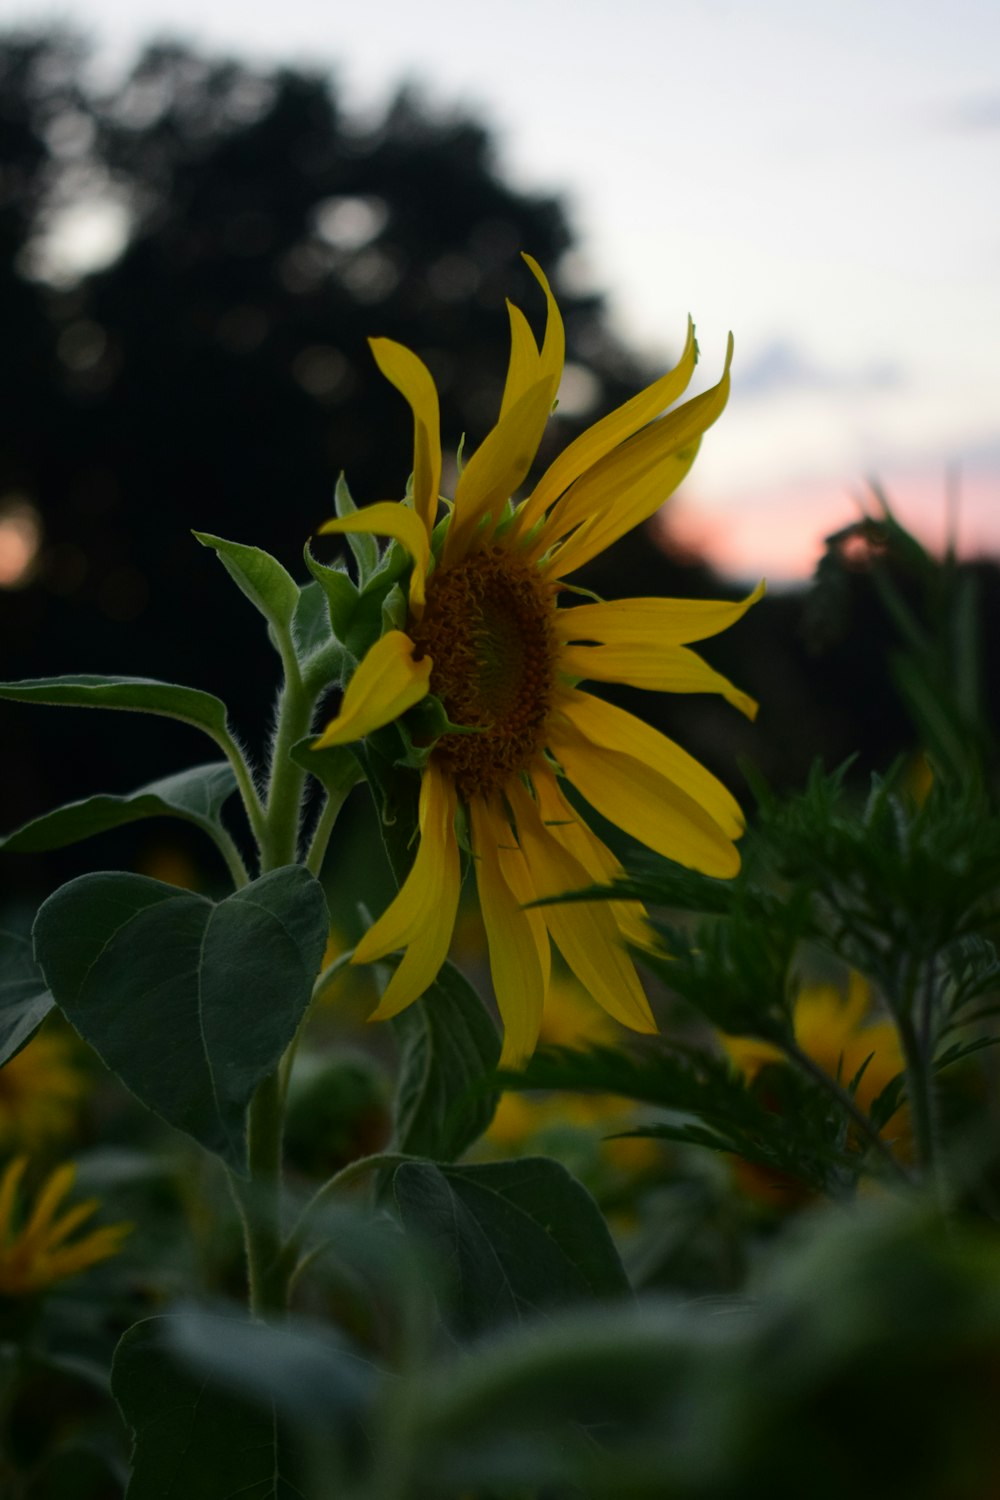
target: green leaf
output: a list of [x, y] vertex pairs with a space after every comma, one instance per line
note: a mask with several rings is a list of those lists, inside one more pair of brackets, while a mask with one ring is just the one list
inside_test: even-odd
[[189, 1135], [240, 1173], [247, 1173], [246, 1108], [258, 1084], [273, 1071], [305, 1013], [326, 943], [330, 918], [322, 888], [302, 866], [288, 866], [262, 877], [219, 903], [145, 877], [119, 873], [86, 875], [61, 888], [40, 908], [34, 929], [36, 954], [56, 1000], [80, 1034], [146, 1106]]
[[0, 929], [0, 1066], [10, 1060], [30, 1039], [53, 1006], [54, 1002], [33, 956], [29, 938]]
[[194, 767], [150, 784], [124, 795], [98, 795], [66, 805], [33, 820], [0, 840], [0, 848], [13, 852], [33, 852], [60, 848], [124, 824], [155, 816], [174, 816], [192, 822], [213, 836], [218, 827], [221, 807], [236, 788], [236, 778], [228, 762], [215, 762]]
[[285, 1476], [295, 1464], [288, 1434], [276, 1422], [273, 1407], [234, 1394], [222, 1381], [207, 1377], [178, 1357], [169, 1345], [174, 1319], [154, 1317], [129, 1328], [117, 1347], [112, 1372], [112, 1390], [134, 1439], [133, 1468], [127, 1491], [128, 1500], [217, 1500], [238, 1495], [257, 1500], [302, 1500], [302, 1491]]
[[216, 551], [222, 563], [241, 590], [275, 629], [285, 634], [289, 629], [299, 602], [299, 588], [287, 570], [271, 555], [259, 548], [225, 540], [210, 534], [194, 531], [194, 536], [203, 545]]
[[358, 590], [344, 569], [323, 564], [314, 558], [308, 543], [304, 550], [304, 560], [314, 580], [325, 596], [332, 633], [338, 641], [345, 641], [351, 626], [360, 597]]
[[[379, 1382], [376, 1367], [352, 1353], [337, 1330], [295, 1318], [277, 1327], [251, 1321], [235, 1307], [231, 1316], [192, 1307], [164, 1321], [167, 1344], [186, 1363], [224, 1384], [231, 1391], [277, 1408], [280, 1415], [293, 1420], [311, 1420], [327, 1423], [357, 1409], [373, 1394]], [[367, 1225], [368, 1237], [373, 1238], [372, 1226]]]
[[406, 1232], [429, 1246], [435, 1263], [446, 1269], [443, 1316], [458, 1336], [474, 1336], [507, 1322], [523, 1322], [557, 1306], [596, 1298], [623, 1297], [629, 1293], [628, 1281], [604, 1219], [588, 1193], [558, 1162], [542, 1157], [474, 1166], [440, 1166], [430, 1163], [406, 1163], [396, 1170], [392, 1186]]
[[482, 1080], [495, 1072], [501, 1047], [495, 1026], [474, 988], [452, 964], [446, 963], [424, 997], [398, 1015], [392, 1023], [400, 1044], [401, 1057], [392, 1150], [452, 1162], [486, 1130], [494, 1116], [498, 1095], [481, 1091]]
[[30, 679], [0, 684], [0, 700], [73, 707], [97, 707], [144, 712], [174, 718], [206, 731], [214, 738], [228, 737], [227, 713], [224, 703], [213, 695], [191, 688], [144, 678], [86, 675], [69, 675], [61, 677]]

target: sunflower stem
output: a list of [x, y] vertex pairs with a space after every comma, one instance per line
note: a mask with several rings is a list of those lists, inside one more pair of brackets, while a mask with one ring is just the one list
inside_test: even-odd
[[324, 1183], [304, 1207], [282, 1251], [284, 1274], [294, 1280], [323, 1247], [319, 1246], [300, 1259], [303, 1245], [314, 1217], [342, 1188], [373, 1171], [425, 1159], [408, 1153], [384, 1152], [360, 1158], [348, 1164]]
[[277, 724], [271, 753], [270, 778], [261, 841], [261, 868], [263, 874], [296, 861], [299, 842], [303, 794], [306, 772], [291, 757], [291, 747], [309, 732], [316, 697], [304, 684], [291, 638], [286, 632], [277, 638], [284, 670], [284, 680], [278, 705]]
[[255, 1317], [271, 1320], [285, 1311], [288, 1295], [288, 1276], [282, 1251], [281, 1218], [282, 1175], [281, 1171], [282, 1105], [279, 1074], [276, 1070], [259, 1085], [250, 1106], [248, 1127], [249, 1181], [230, 1173], [230, 1183], [241, 1215], [246, 1253], [250, 1312]]

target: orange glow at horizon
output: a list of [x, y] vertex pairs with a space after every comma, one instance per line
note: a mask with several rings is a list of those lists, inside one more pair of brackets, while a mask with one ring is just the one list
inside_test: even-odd
[[[814, 477], [797, 482], [784, 482], [768, 489], [716, 496], [699, 496], [694, 486], [666, 503], [654, 520], [654, 535], [704, 559], [720, 573], [745, 582], [764, 577], [779, 585], [806, 582], [824, 553], [824, 538], [868, 514], [878, 516], [878, 507], [869, 486]], [[1000, 557], [1000, 470], [980, 470], [959, 478], [956, 505], [949, 504], [943, 472], [919, 470], [886, 476], [883, 489], [896, 517], [931, 551], [940, 554], [947, 547], [949, 527], [954, 524], [959, 557]]]

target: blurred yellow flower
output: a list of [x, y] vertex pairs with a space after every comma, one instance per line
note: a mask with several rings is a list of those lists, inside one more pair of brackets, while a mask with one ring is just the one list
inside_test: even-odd
[[75, 1129], [80, 1103], [90, 1089], [90, 1082], [74, 1061], [75, 1044], [70, 1037], [51, 1031], [42, 1031], [0, 1069], [0, 1152], [21, 1149], [33, 1153], [66, 1139]]
[[[795, 1039], [802, 1051], [845, 1088], [869, 1060], [855, 1093], [856, 1104], [867, 1113], [882, 1090], [905, 1068], [897, 1029], [890, 1019], [871, 1019], [871, 994], [867, 982], [858, 973], [850, 973], [846, 993], [834, 984], [804, 985], [796, 1000], [793, 1018]], [[750, 1197], [786, 1209], [799, 1207], [812, 1196], [802, 1183], [785, 1173], [737, 1158], [734, 1162], [735, 1180]], [[720, 1034], [719, 1039], [732, 1064], [751, 1082], [766, 1065], [789, 1063], [780, 1049], [759, 1040]], [[881, 1129], [895, 1154], [904, 1160], [910, 1151], [909, 1113], [904, 1104]]]
[[[851, 973], [846, 994], [834, 984], [816, 984], [803, 987], [796, 1000], [793, 1019], [795, 1039], [802, 1050], [830, 1076], [847, 1086], [870, 1056], [855, 1095], [856, 1102], [866, 1113], [885, 1086], [905, 1068], [897, 1029], [891, 1019], [871, 1019], [871, 992], [862, 975]], [[719, 1041], [737, 1069], [751, 1081], [765, 1064], [787, 1062], [779, 1048], [755, 1039], [722, 1035]], [[898, 1116], [891, 1133], [899, 1134]]]
[[620, 683], [656, 691], [717, 693], [752, 718], [757, 705], [688, 647], [734, 624], [763, 590], [738, 603], [650, 598], [556, 607], [568, 577], [653, 513], [687, 475], [705, 432], [728, 401], [730, 348], [720, 383], [661, 417], [688, 387], [698, 355], [691, 326], [678, 366], [570, 443], [520, 504], [512, 501], [535, 459], [562, 377], [565, 339], [561, 315], [542, 270], [525, 256], [547, 299], [547, 322], [540, 348], [523, 313], [510, 303], [511, 353], [498, 422], [463, 466], [446, 520], [437, 527], [442, 460], [437, 389], [426, 366], [406, 347], [384, 338], [371, 341], [376, 362], [409, 403], [414, 423], [413, 500], [377, 503], [321, 526], [321, 531], [392, 536], [411, 557], [406, 630], [392, 629], [371, 646], [348, 684], [339, 713], [315, 742], [317, 748], [351, 743], [401, 716], [431, 694], [439, 700], [455, 730], [438, 737], [421, 776], [418, 849], [403, 888], [356, 948], [355, 963], [404, 952], [374, 1017], [390, 1018], [420, 996], [433, 981], [450, 948], [462, 882], [456, 816], [464, 810], [489, 950], [494, 989], [505, 1030], [502, 1066], [516, 1066], [534, 1051], [550, 986], [552, 941], [585, 989], [617, 1020], [641, 1032], [655, 1031], [655, 1022], [623, 939], [642, 942], [645, 928], [636, 903], [561, 904], [532, 909], [531, 901], [611, 879], [620, 866], [559, 787], [566, 777], [598, 813], [668, 858], [721, 878], [738, 872], [742, 813], [727, 788], [681, 748], [640, 720], [577, 686], [583, 680]]
[[29, 1214], [19, 1223], [19, 1187], [28, 1162], [26, 1155], [11, 1160], [0, 1180], [0, 1296], [17, 1297], [31, 1296], [117, 1253], [132, 1225], [121, 1223], [99, 1228], [73, 1241], [70, 1236], [98, 1209], [97, 1199], [86, 1200], [59, 1214], [60, 1207], [73, 1185], [76, 1169], [72, 1163], [57, 1168], [42, 1184]]
[[[531, 1148], [536, 1141], [559, 1130], [573, 1129], [595, 1136], [612, 1136], [635, 1125], [636, 1115], [633, 1103], [614, 1095], [558, 1092], [540, 1097], [507, 1090], [502, 1096], [486, 1136], [486, 1145], [506, 1154]], [[570, 975], [556, 974], [552, 979], [541, 1027], [541, 1043], [583, 1049], [589, 1044], [613, 1044], [618, 1033], [615, 1024]], [[622, 1171], [635, 1171], [657, 1163], [660, 1157], [656, 1142], [644, 1138], [627, 1138], [602, 1140], [599, 1147], [608, 1161]]]

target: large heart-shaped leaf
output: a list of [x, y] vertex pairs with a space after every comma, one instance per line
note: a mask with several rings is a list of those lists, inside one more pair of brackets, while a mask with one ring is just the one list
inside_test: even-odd
[[475, 1336], [506, 1322], [530, 1320], [542, 1311], [577, 1301], [626, 1295], [629, 1289], [623, 1266], [602, 1215], [586, 1189], [555, 1161], [540, 1157], [471, 1166], [438, 1166], [431, 1163], [405, 1163], [394, 1172], [393, 1189], [405, 1229], [431, 1248], [436, 1263], [445, 1268], [447, 1283], [443, 1290], [443, 1314], [458, 1336]]
[[26, 1044], [54, 1004], [33, 956], [31, 941], [26, 937], [0, 929], [0, 1067]]
[[124, 824], [155, 816], [175, 816], [194, 823], [213, 836], [219, 825], [219, 815], [223, 804], [236, 788], [235, 774], [227, 762], [215, 762], [194, 767], [121, 795], [97, 795], [69, 804], [36, 818], [0, 840], [0, 848], [13, 852], [33, 852], [63, 847]]
[[[161, 1317], [139, 1322], [124, 1335], [115, 1354], [111, 1387], [134, 1439], [133, 1466], [127, 1500], [212, 1500], [239, 1495], [259, 1500], [301, 1500], [302, 1490], [287, 1477], [294, 1469], [294, 1454], [288, 1432], [279, 1429], [272, 1403], [254, 1401], [177, 1357], [171, 1343], [177, 1319]], [[256, 1324], [258, 1346], [263, 1344], [271, 1330]], [[214, 1319], [217, 1340], [223, 1332], [224, 1320]], [[258, 1360], [266, 1352], [259, 1347], [254, 1352]]]
[[275, 1068], [307, 1008], [328, 935], [329, 917], [323, 889], [303, 867], [291, 865], [262, 877], [219, 903], [145, 877], [121, 873], [86, 875], [61, 888], [40, 908], [34, 929], [36, 953], [55, 999], [80, 1034], [143, 1103], [243, 1174], [247, 1171], [246, 1109], [255, 1088]]

